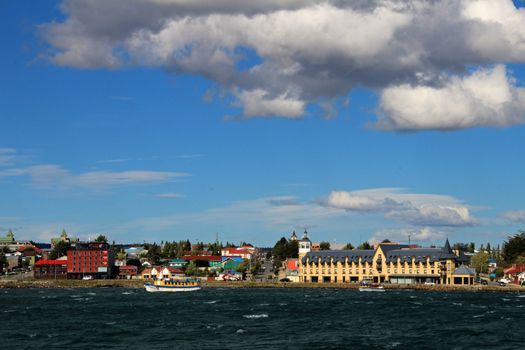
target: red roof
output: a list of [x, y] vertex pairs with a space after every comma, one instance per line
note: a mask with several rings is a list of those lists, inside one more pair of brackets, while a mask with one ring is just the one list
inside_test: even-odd
[[286, 265], [287, 270], [297, 270], [298, 268], [298, 259], [289, 259], [286, 261], [287, 267]]
[[175, 273], [182, 274], [185, 272], [180, 269], [175, 268], [171, 267], [167, 267], [167, 268], [171, 273]]
[[188, 255], [184, 256], [180, 259], [189, 260], [195, 260], [212, 261], [221, 261], [221, 257], [219, 256], [199, 256]]
[[513, 274], [523, 272], [525, 271], [525, 264], [513, 264], [512, 266], [504, 270], [504, 273], [507, 274]]
[[38, 253], [42, 251], [43, 250], [39, 248], [31, 245], [27, 246], [21, 246], [16, 250], [19, 252], [23, 252], [27, 249], [30, 248], [36, 252], [38, 252]]
[[245, 249], [229, 248], [223, 248], [223, 250], [227, 252], [229, 254], [252, 254], [254, 253], [249, 250]]
[[67, 260], [39, 260], [39, 261], [34, 264], [36, 265], [67, 265]]

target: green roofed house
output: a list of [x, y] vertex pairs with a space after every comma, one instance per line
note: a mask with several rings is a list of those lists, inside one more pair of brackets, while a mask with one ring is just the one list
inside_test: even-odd
[[172, 259], [171, 261], [170, 259], [169, 266], [171, 267], [179, 269], [183, 269], [187, 264], [189, 262], [183, 259]]
[[78, 238], [68, 237], [67, 232], [63, 229], [60, 236], [56, 238], [52, 238], [51, 241], [51, 246], [53, 247], [57, 244], [62, 241], [66, 242], [72, 245], [73, 245], [79, 242], [79, 240]]
[[235, 270], [239, 264], [243, 263], [244, 260], [240, 257], [222, 257], [222, 259], [221, 263], [224, 270]]
[[0, 237], [0, 245], [11, 245], [15, 243], [14, 235], [11, 229], [9, 229], [7, 235], [4, 237]]

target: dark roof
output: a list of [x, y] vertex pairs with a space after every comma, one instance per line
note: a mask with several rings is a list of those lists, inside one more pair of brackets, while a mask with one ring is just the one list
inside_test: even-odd
[[321, 263], [326, 263], [330, 262], [331, 257], [336, 261], [344, 262], [346, 257], [351, 262], [358, 262], [360, 257], [363, 261], [371, 263], [374, 255], [374, 250], [324, 250], [320, 251], [313, 251], [309, 252], [303, 257], [302, 262], [305, 263], [307, 258], [311, 261], [316, 261], [321, 258]]
[[456, 268], [456, 269], [453, 273], [453, 275], [476, 275], [476, 273], [475, 269], [467, 267], [468, 266], [462, 265], [460, 267]]
[[413, 248], [409, 249], [396, 249], [388, 251], [385, 255], [386, 261], [389, 262], [397, 261], [398, 257], [402, 262], [409, 262], [414, 258], [416, 263], [421, 262], [426, 262], [427, 258], [432, 262], [449, 259], [455, 259], [458, 257], [452, 253], [445, 252], [444, 248]]
[[383, 243], [379, 244], [379, 245], [384, 253], [387, 254], [387, 252], [391, 251], [392, 250], [398, 250], [404, 248], [409, 248], [409, 245], [399, 244]]
[[[426, 262], [428, 258], [432, 262], [440, 261], [448, 259], [458, 260], [458, 257], [449, 249], [445, 248], [410, 248], [409, 250], [407, 245], [393, 244], [382, 244], [381, 247], [384, 253], [386, 262], [397, 262], [398, 257], [401, 262], [411, 262], [414, 258], [416, 263], [422, 262]], [[312, 262], [320, 259], [322, 263], [328, 263], [332, 257], [336, 261], [344, 262], [346, 257], [351, 262], [358, 262], [360, 257], [363, 262], [371, 263], [376, 250], [325, 250], [323, 251], [315, 251], [309, 252], [302, 258], [302, 263], [306, 263], [306, 257]]]
[[445, 244], [445, 246], [443, 248], [444, 251], [448, 253], [453, 253], [453, 252], [450, 245], [448, 238], [447, 237]]

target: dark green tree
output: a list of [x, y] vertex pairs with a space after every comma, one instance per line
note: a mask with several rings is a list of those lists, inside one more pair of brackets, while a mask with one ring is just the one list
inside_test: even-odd
[[7, 259], [4, 252], [2, 251], [0, 251], [0, 273], [3, 273], [5, 267], [7, 267]]
[[469, 244], [465, 243], [457, 242], [452, 245], [452, 249], [455, 251], [468, 252], [469, 250]]
[[385, 239], [380, 243], [392, 243], [389, 239]]
[[507, 263], [513, 263], [520, 256], [525, 256], [525, 231], [521, 230], [518, 234], [508, 238], [504, 243], [502, 254], [503, 260]]
[[330, 250], [330, 243], [325, 241], [321, 241], [323, 242], [320, 242], [320, 250]]
[[49, 255], [49, 259], [54, 260], [67, 255], [67, 252], [70, 248], [70, 243], [66, 241], [59, 241], [54, 247], [51, 251]]
[[139, 269], [143, 266], [142, 265], [139, 259], [129, 259], [128, 261], [127, 259], [126, 265], [135, 266]]
[[107, 243], [108, 241], [107, 237], [104, 235], [100, 234], [100, 235], [96, 237], [94, 241], [96, 242]]
[[273, 263], [275, 271], [277, 274], [277, 269], [281, 267], [283, 261], [289, 258], [298, 258], [298, 241], [289, 241], [283, 237], [278, 241], [277, 241], [272, 250], [272, 255], [274, 260]]
[[361, 243], [358, 247], [357, 249], [364, 250], [368, 250], [373, 249], [373, 247], [368, 241], [364, 241], [366, 242]]
[[351, 243], [347, 243], [343, 248], [343, 250], [353, 250], [354, 248], [354, 247]]
[[147, 251], [146, 258], [153, 264], [158, 264], [160, 260], [161, 256], [161, 248], [155, 242], [152, 244], [147, 246]]

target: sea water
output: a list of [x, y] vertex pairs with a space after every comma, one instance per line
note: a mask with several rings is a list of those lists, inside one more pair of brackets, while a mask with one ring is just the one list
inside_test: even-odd
[[301, 349], [525, 349], [525, 295], [514, 293], [459, 293], [408, 291], [388, 291], [384, 293], [361, 293], [353, 290], [335, 289], [231, 289], [213, 288], [187, 293], [150, 293], [136, 289], [99, 288], [95, 289], [44, 289], [0, 290], [0, 349]]

